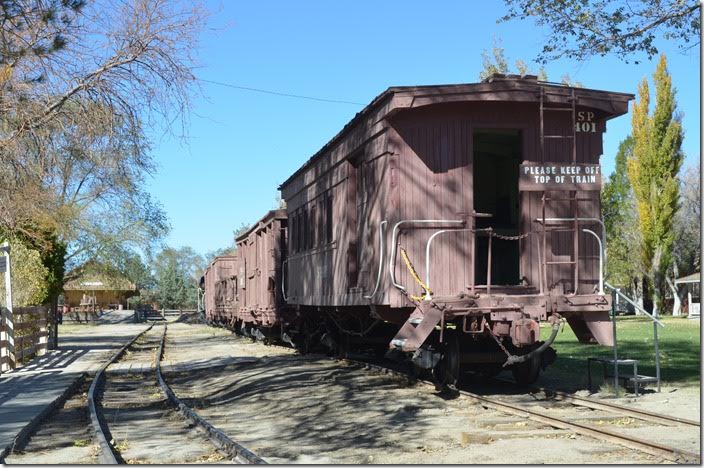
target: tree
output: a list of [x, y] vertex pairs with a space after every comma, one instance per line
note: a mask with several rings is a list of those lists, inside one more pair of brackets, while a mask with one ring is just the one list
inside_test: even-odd
[[[95, 245], [105, 239], [119, 243], [127, 233], [139, 232], [139, 225], [129, 223], [136, 218], [161, 224], [158, 206], [144, 197], [143, 178], [153, 170], [146, 131], [167, 128], [176, 118], [186, 119], [189, 106], [197, 38], [206, 16], [198, 5], [191, 7], [164, 0], [97, 0], [88, 4], [81, 0], [7, 0], [2, 2], [0, 35], [0, 231], [6, 235], [21, 234], [41, 243], [44, 231], [52, 231], [64, 244], [79, 243]], [[108, 226], [119, 227], [109, 235]]]
[[155, 286], [150, 295], [162, 308], [196, 308], [196, 293], [198, 281], [204, 268], [204, 259], [190, 247], [182, 247], [178, 249], [167, 247], [157, 254], [153, 262], [154, 270]]
[[648, 280], [646, 286], [652, 287], [652, 291], [654, 306], [662, 310], [665, 287], [665, 275], [671, 261], [675, 234], [673, 227], [678, 207], [679, 195], [679, 184], [677, 176], [683, 160], [681, 147], [683, 136], [682, 126], [676, 113], [675, 91], [672, 87], [672, 80], [667, 69], [666, 57], [662, 54], [653, 76], [656, 89], [654, 112], [649, 116], [650, 95], [647, 79], [641, 82], [638, 89], [639, 99], [633, 106], [632, 125], [632, 132], [634, 143], [633, 151], [627, 162], [628, 173], [635, 196], [638, 215], [638, 225], [641, 238], [640, 247], [640, 260], [643, 273]]
[[[41, 256], [38, 251], [28, 248], [19, 239], [10, 239], [11, 277], [13, 306], [20, 307], [39, 305], [44, 303], [48, 295], [47, 278], [49, 271], [43, 264]], [[4, 280], [0, 282], [0, 297], [4, 298], [6, 293]]]
[[152, 296], [161, 308], [169, 309], [182, 308], [190, 305], [189, 294], [188, 281], [185, 275], [180, 271], [177, 259], [173, 257], [169, 257], [164, 264], [158, 267], [156, 271], [156, 287]]
[[605, 183], [601, 194], [602, 214], [606, 229], [607, 237], [606, 277], [611, 284], [637, 294], [635, 287], [641, 271], [633, 261], [633, 252], [637, 249], [639, 242], [638, 232], [635, 228], [637, 221], [634, 196], [627, 174], [627, 159], [632, 155], [634, 144], [633, 138], [629, 136], [620, 143], [615, 160], [615, 169]]
[[632, 55], [643, 53], [650, 59], [659, 53], [655, 38], [678, 42], [681, 50], [697, 46], [700, 40], [700, 4], [698, 0], [642, 0], [635, 2], [627, 0], [504, 0], [509, 12], [497, 21], [503, 22], [515, 19], [534, 18], [538, 26], [547, 26], [550, 30], [547, 41], [537, 58], [540, 63], [567, 57], [581, 62], [595, 55], [601, 56], [612, 54], [627, 62]]
[[682, 176], [680, 180], [680, 204], [675, 223], [675, 237], [673, 253], [674, 258], [673, 267], [673, 274], [675, 278], [691, 274], [701, 270], [701, 233], [700, 229], [701, 211], [700, 180], [700, 165], [689, 167]]
[[[515, 63], [516, 72], [511, 71], [508, 60], [505, 55], [504, 49], [501, 45], [501, 40], [494, 37], [491, 53], [484, 49], [481, 54], [482, 58], [482, 69], [479, 75], [479, 79], [483, 80], [496, 73], [503, 74], [507, 74], [516, 73], [522, 76], [535, 73], [528, 67], [525, 61], [519, 59]], [[547, 81], [547, 74], [542, 66], [537, 72], [538, 80]]]

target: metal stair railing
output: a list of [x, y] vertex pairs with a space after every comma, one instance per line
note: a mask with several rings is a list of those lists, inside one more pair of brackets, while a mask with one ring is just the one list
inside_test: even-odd
[[650, 318], [653, 324], [653, 330], [656, 374], [657, 384], [657, 391], [660, 392], [661, 388], [660, 358], [659, 349], [658, 326], [665, 328], [665, 324], [658, 319], [657, 314], [657, 307], [652, 314], [647, 311], [626, 295], [618, 288], [605, 281], [604, 285], [612, 290], [612, 316], [613, 330], [614, 352], [614, 379], [616, 396], [618, 393], [618, 356], [616, 334], [616, 312], [615, 305], [617, 296], [621, 297], [629, 303], [636, 309]]

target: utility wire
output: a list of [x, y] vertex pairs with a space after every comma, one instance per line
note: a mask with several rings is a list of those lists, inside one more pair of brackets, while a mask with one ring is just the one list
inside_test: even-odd
[[203, 82], [236, 89], [256, 92], [279, 96], [311, 100], [321, 102], [355, 105], [360, 106], [365, 106], [366, 104], [351, 101], [328, 99], [309, 96], [300, 95], [285, 93], [262, 89], [242, 86], [204, 79], [199, 79], [199, 81]]

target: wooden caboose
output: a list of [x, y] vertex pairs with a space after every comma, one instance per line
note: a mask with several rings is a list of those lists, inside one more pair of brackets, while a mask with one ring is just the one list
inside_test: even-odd
[[[534, 326], [524, 321], [538, 322], [558, 313], [566, 318], [581, 340], [609, 344], [608, 322], [609, 298], [603, 294], [600, 266], [605, 235], [600, 210], [602, 137], [608, 120], [626, 113], [633, 95], [539, 82], [536, 77], [495, 75], [479, 84], [392, 87], [380, 94], [280, 187], [289, 215], [286, 287], [287, 302], [304, 310], [311, 307], [345, 310], [401, 325], [391, 345], [405, 351], [415, 351], [437, 326], [453, 323], [469, 334], [484, 330], [519, 347], [537, 339]], [[529, 328], [518, 331], [519, 322]]]

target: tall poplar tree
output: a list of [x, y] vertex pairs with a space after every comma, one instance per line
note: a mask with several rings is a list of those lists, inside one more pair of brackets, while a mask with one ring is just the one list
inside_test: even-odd
[[615, 159], [615, 169], [605, 183], [601, 194], [602, 212], [607, 234], [607, 243], [606, 274], [609, 282], [638, 295], [638, 289], [635, 284], [641, 276], [640, 269], [633, 261], [633, 251], [637, 250], [639, 241], [638, 231], [635, 227], [637, 218], [633, 193], [627, 172], [627, 160], [632, 155], [634, 144], [633, 136], [629, 136], [620, 143]]
[[638, 88], [639, 100], [633, 105], [632, 130], [634, 145], [632, 156], [628, 160], [628, 173], [636, 200], [639, 230], [641, 235], [640, 250], [641, 266], [649, 288], [644, 288], [644, 296], [652, 292], [653, 303], [658, 310], [662, 310], [666, 270], [670, 264], [675, 236], [674, 223], [679, 201], [679, 185], [677, 176], [683, 161], [681, 146], [683, 139], [683, 132], [679, 118], [676, 113], [675, 91], [672, 86], [672, 79], [667, 69], [666, 55], [661, 55], [653, 76], [655, 87], [655, 105], [652, 115], [649, 114], [650, 94], [647, 80], [643, 79]]

